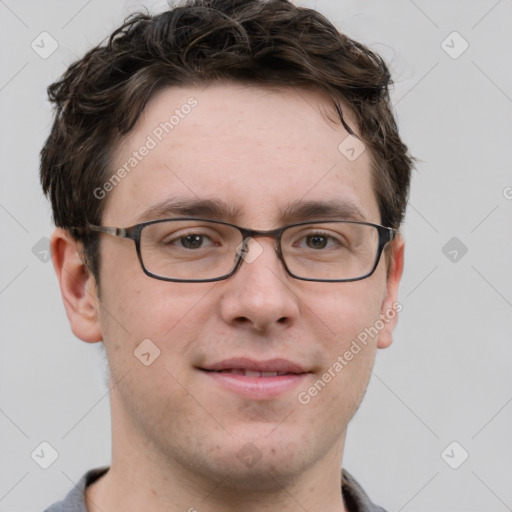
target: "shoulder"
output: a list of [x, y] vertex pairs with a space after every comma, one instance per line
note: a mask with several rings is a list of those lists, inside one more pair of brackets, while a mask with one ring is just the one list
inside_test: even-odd
[[386, 512], [384, 509], [374, 504], [359, 483], [355, 480], [353, 476], [344, 469], [342, 472], [342, 490], [345, 503], [349, 512]]
[[84, 494], [85, 488], [103, 475], [108, 471], [109, 467], [104, 467], [92, 469], [85, 473], [75, 485], [68, 493], [63, 500], [55, 503], [43, 511], [45, 512], [87, 512], [87, 509], [85, 505]]

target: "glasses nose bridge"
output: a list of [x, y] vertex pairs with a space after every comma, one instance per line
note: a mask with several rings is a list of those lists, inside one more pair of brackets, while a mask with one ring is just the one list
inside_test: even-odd
[[277, 229], [266, 230], [241, 229], [244, 239], [251, 238], [267, 238], [265, 237], [271, 238], [274, 240], [276, 248], [280, 246], [281, 236], [286, 227], [276, 228]]
[[[274, 242], [274, 249], [279, 259], [286, 269], [286, 265], [282, 256], [281, 239], [282, 234], [285, 228], [278, 228], [271, 230], [258, 230], [243, 228], [239, 228], [243, 238], [243, 242], [245, 249], [247, 246], [247, 242], [249, 239], [266, 238], [272, 238]], [[242, 251], [239, 256], [241, 260], [245, 260], [244, 254]]]

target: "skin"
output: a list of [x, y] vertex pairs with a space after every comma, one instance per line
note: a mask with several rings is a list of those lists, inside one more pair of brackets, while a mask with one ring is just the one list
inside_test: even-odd
[[[278, 258], [271, 238], [258, 238], [263, 253], [252, 263], [244, 262], [238, 272], [227, 280], [210, 283], [172, 283], [153, 279], [142, 273], [132, 241], [101, 234], [101, 301], [97, 296], [97, 285], [80, 258], [80, 246], [64, 230], [56, 229], [52, 241], [54, 263], [72, 330], [83, 342], [103, 342], [110, 362], [113, 451], [111, 469], [86, 491], [86, 505], [91, 512], [138, 511], [278, 511], [346, 511], [340, 490], [341, 466], [346, 430], [365, 393], [377, 349], [390, 346], [396, 315], [308, 405], [299, 404], [296, 393], [307, 389], [347, 350], [359, 333], [377, 321], [396, 302], [403, 265], [403, 240], [399, 235], [392, 245], [392, 258], [383, 256], [373, 276], [356, 282], [332, 283], [298, 281], [287, 274]], [[124, 227], [140, 222], [139, 215], [149, 206], [173, 196], [189, 199], [217, 198], [241, 207], [236, 217], [223, 219], [245, 227], [264, 230], [283, 226], [279, 211], [295, 201], [304, 200], [352, 202], [367, 221], [380, 223], [379, 210], [371, 184], [369, 151], [350, 163], [337, 149], [348, 134], [342, 126], [327, 120], [323, 112], [334, 114], [327, 97], [306, 89], [274, 90], [224, 82], [204, 88], [190, 87], [164, 89], [151, 99], [135, 127], [116, 149], [114, 170], [123, 164], [157, 126], [192, 96], [199, 104], [107, 196], [102, 225]], [[215, 384], [196, 366], [240, 355], [261, 360], [283, 357], [303, 365], [311, 372], [300, 387], [268, 400], [250, 400]], [[150, 366], [145, 366], [132, 354], [142, 340], [150, 338], [162, 353]], [[261, 458], [250, 468], [236, 455], [247, 442], [255, 446]], [[355, 130], [348, 110], [344, 115]]]

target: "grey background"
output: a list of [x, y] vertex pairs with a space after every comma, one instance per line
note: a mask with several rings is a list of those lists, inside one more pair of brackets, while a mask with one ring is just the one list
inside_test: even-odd
[[[512, 511], [512, 339], [512, 155], [512, 73], [510, 65], [512, 4], [510, 0], [449, 1], [403, 0], [344, 1], [301, 1], [300, 5], [316, 7], [346, 33], [380, 52], [390, 65], [396, 81], [393, 98], [402, 134], [413, 154], [421, 160], [414, 175], [410, 205], [403, 230], [406, 238], [406, 267], [401, 289], [402, 313], [392, 348], [379, 352], [368, 394], [349, 431], [344, 465], [357, 477], [375, 501], [391, 511]], [[51, 232], [50, 210], [38, 184], [38, 154], [50, 128], [51, 117], [45, 89], [71, 62], [110, 33], [140, 3], [129, 1], [28, 1], [0, 0], [0, 42], [2, 50], [0, 77], [1, 132], [0, 217], [2, 236], [0, 291], [2, 334], [0, 362], [0, 511], [38, 511], [62, 497], [86, 470], [110, 463], [110, 427], [108, 390], [103, 381], [104, 365], [98, 347], [79, 342], [70, 331], [51, 263], [44, 261], [45, 240]], [[58, 459], [47, 469], [42, 469], [30, 455], [45, 440], [58, 451]], [[43, 30], [49, 32], [60, 46], [44, 60], [30, 46]], [[460, 464], [460, 448], [441, 453], [455, 440], [470, 456], [457, 470], [445, 463]], [[468, 42], [468, 49], [455, 59], [465, 43], [454, 31]], [[153, 10], [164, 3], [142, 2]], [[460, 240], [443, 249], [452, 236]], [[462, 243], [468, 250], [462, 257]]]

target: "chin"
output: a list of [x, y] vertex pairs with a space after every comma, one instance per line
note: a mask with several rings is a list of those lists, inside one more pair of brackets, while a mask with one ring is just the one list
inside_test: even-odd
[[[308, 465], [301, 450], [294, 450], [294, 453], [285, 453], [278, 447], [268, 450], [259, 450], [253, 454], [254, 459], [250, 460], [249, 455], [256, 445], [247, 442], [238, 453], [234, 453], [228, 461], [220, 461], [215, 471], [224, 475], [223, 489], [243, 493], [266, 493], [278, 491], [291, 484], [303, 474], [304, 470]], [[245, 457], [247, 462], [240, 462]], [[245, 455], [241, 455], [245, 449]], [[221, 476], [217, 473], [217, 479]]]
[[223, 489], [246, 493], [255, 492], [273, 492], [291, 484], [307, 470], [309, 466], [313, 466], [322, 451], [321, 447], [312, 446], [311, 440], [289, 428], [283, 427], [280, 433], [277, 427], [274, 431], [267, 425], [263, 428], [248, 429], [235, 435], [229, 444], [220, 447], [219, 453], [209, 460], [210, 465], [213, 461], [214, 467], [210, 467], [212, 477], [214, 472], [216, 481], [224, 480]]

